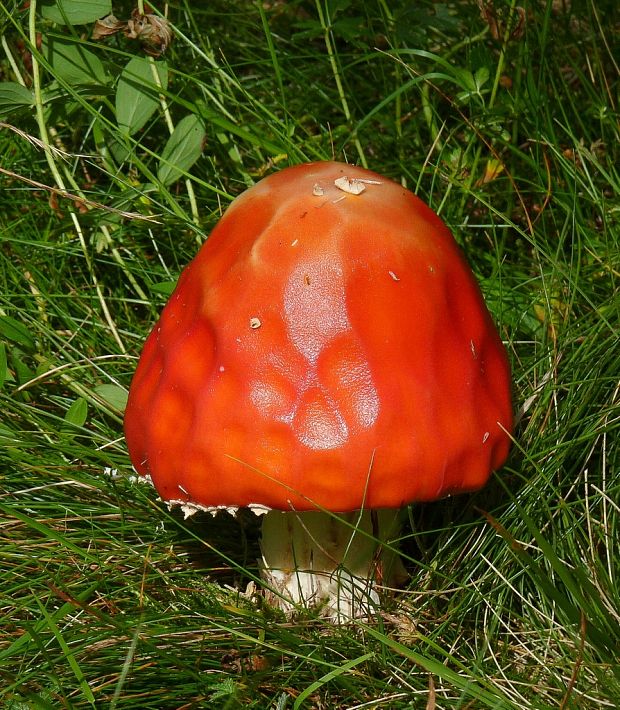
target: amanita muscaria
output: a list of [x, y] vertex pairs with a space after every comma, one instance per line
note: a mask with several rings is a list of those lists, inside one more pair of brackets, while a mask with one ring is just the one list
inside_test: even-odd
[[512, 423], [510, 372], [504, 348], [471, 271], [447, 227], [431, 209], [401, 185], [368, 170], [335, 162], [317, 162], [289, 168], [266, 177], [234, 200], [182, 276], [145, 345], [131, 386], [124, 420], [131, 461], [140, 474], [149, 475], [162, 498], [190, 510], [250, 507], [263, 513], [261, 570], [273, 597], [287, 610], [299, 604], [320, 606], [329, 617], [344, 618], [367, 613], [378, 599], [377, 587], [392, 584], [402, 569], [397, 557], [382, 544], [396, 532], [394, 511], [411, 502], [432, 500], [481, 487], [508, 456]]

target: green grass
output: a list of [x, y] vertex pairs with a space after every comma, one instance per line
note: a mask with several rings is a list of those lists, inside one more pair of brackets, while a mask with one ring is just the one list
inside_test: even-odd
[[[613, 1], [525, 3], [521, 25], [515, 3], [491, 3], [486, 21], [475, 3], [394, 2], [172, 3], [172, 43], [163, 55], [169, 75], [161, 103], [145, 81], [134, 84], [135, 112], [153, 102], [143, 128], [128, 136], [119, 129], [115, 100], [119, 76], [131, 58], [145, 56], [142, 45], [119, 34], [93, 41], [91, 25], [56, 25], [32, 2], [0, 3], [0, 432], [0, 705], [7, 709], [46, 708], [610, 708], [620, 707], [620, 347], [620, 208], [617, 9]], [[256, 573], [257, 527], [254, 519], [200, 516], [185, 521], [133, 477], [122, 434], [123, 400], [143, 342], [174, 283], [233, 196], [276, 167], [330, 157], [364, 164], [405, 183], [442, 215], [465, 250], [510, 352], [518, 423], [512, 456], [482, 492], [410, 508], [402, 542], [411, 581], [372, 622], [336, 627], [308, 618], [293, 623], [239, 593]], [[185, 117], [198, 131], [200, 155], [190, 143], [171, 154], [170, 134]], [[115, 4], [114, 15], [127, 20], [132, 7]], [[45, 42], [30, 60], [37, 32]]]

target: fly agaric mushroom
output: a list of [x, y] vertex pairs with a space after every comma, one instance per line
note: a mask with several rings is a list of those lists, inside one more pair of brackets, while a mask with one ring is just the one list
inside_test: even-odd
[[472, 273], [447, 227], [429, 207], [399, 184], [367, 170], [335, 162], [318, 162], [285, 169], [264, 179], [234, 200], [178, 283], [144, 347], [130, 390], [124, 426], [130, 455], [138, 473], [150, 476], [162, 499], [187, 511], [250, 508], [263, 513], [261, 570], [273, 597], [288, 611], [300, 604], [322, 606], [323, 613], [337, 620], [367, 614], [378, 599], [377, 588], [394, 583], [403, 569], [388, 540], [398, 532], [395, 511], [411, 502], [432, 500], [481, 487], [507, 457], [512, 422], [510, 374], [506, 354]]

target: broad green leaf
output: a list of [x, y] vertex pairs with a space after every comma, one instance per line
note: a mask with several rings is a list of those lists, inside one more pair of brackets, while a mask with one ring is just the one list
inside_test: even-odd
[[98, 396], [120, 412], [124, 411], [126, 406], [128, 394], [127, 390], [117, 385], [111, 384], [103, 384], [94, 388], [94, 391]]
[[[10, 360], [13, 371], [15, 375], [15, 379], [20, 385], [30, 381], [34, 378], [35, 373], [23, 359], [24, 354], [18, 347], [14, 347], [10, 352]], [[23, 395], [28, 396], [27, 391]]]
[[197, 116], [190, 114], [182, 119], [177, 125], [162, 151], [158, 173], [159, 180], [165, 185], [170, 185], [183, 176], [196, 161], [200, 157], [205, 136], [205, 132], [202, 122]]
[[0, 316], [0, 335], [30, 351], [35, 350], [35, 341], [27, 327], [21, 322], [9, 316]]
[[155, 80], [154, 69], [164, 90], [167, 86], [168, 76], [168, 69], [166, 61], [155, 61], [140, 57], [134, 57], [123, 70], [119, 79], [116, 94], [116, 116], [119, 127], [131, 135], [143, 127], [158, 108], [160, 90]]
[[130, 159], [132, 154], [130, 149], [125, 144], [118, 140], [115, 135], [111, 135], [108, 140], [107, 147], [110, 155], [117, 166], [120, 166]]
[[170, 296], [176, 287], [177, 281], [166, 281], [162, 282], [154, 283], [149, 285], [149, 290], [153, 293], [161, 294], [166, 296]]
[[464, 89], [468, 92], [475, 92], [477, 88], [475, 80], [472, 72], [466, 69], [456, 67], [454, 70], [454, 74], [458, 84]]
[[112, 4], [111, 0], [43, 0], [41, 7], [43, 17], [59, 24], [69, 24], [74, 25], [91, 23], [111, 13], [112, 9]]
[[59, 78], [72, 85], [105, 85], [110, 82], [100, 58], [82, 44], [69, 38], [64, 38], [51, 36], [44, 40], [44, 52], [54, 71]]
[[65, 422], [79, 427], [83, 426], [86, 421], [88, 414], [88, 405], [85, 399], [78, 397], [71, 405], [67, 411], [64, 418]]
[[490, 71], [486, 66], [482, 66], [475, 72], [474, 77], [477, 89], [480, 89], [489, 79], [490, 75]]
[[34, 104], [34, 99], [32, 91], [18, 83], [14, 82], [0, 82], [0, 116], [23, 106], [30, 106]]

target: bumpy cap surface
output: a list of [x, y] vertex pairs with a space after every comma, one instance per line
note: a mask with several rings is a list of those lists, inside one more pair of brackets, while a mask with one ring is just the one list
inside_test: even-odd
[[432, 210], [399, 184], [366, 170], [332, 161], [291, 167], [267, 177], [234, 200], [190, 265], [186, 268], [145, 345], [130, 390], [125, 419], [126, 437], [132, 462], [139, 473], [149, 474], [162, 498], [206, 507], [258, 505], [284, 510], [320, 507], [339, 512], [365, 507], [393, 507], [479, 488], [508, 455], [512, 422], [509, 369], [506, 354], [474, 278], [450, 232]]

